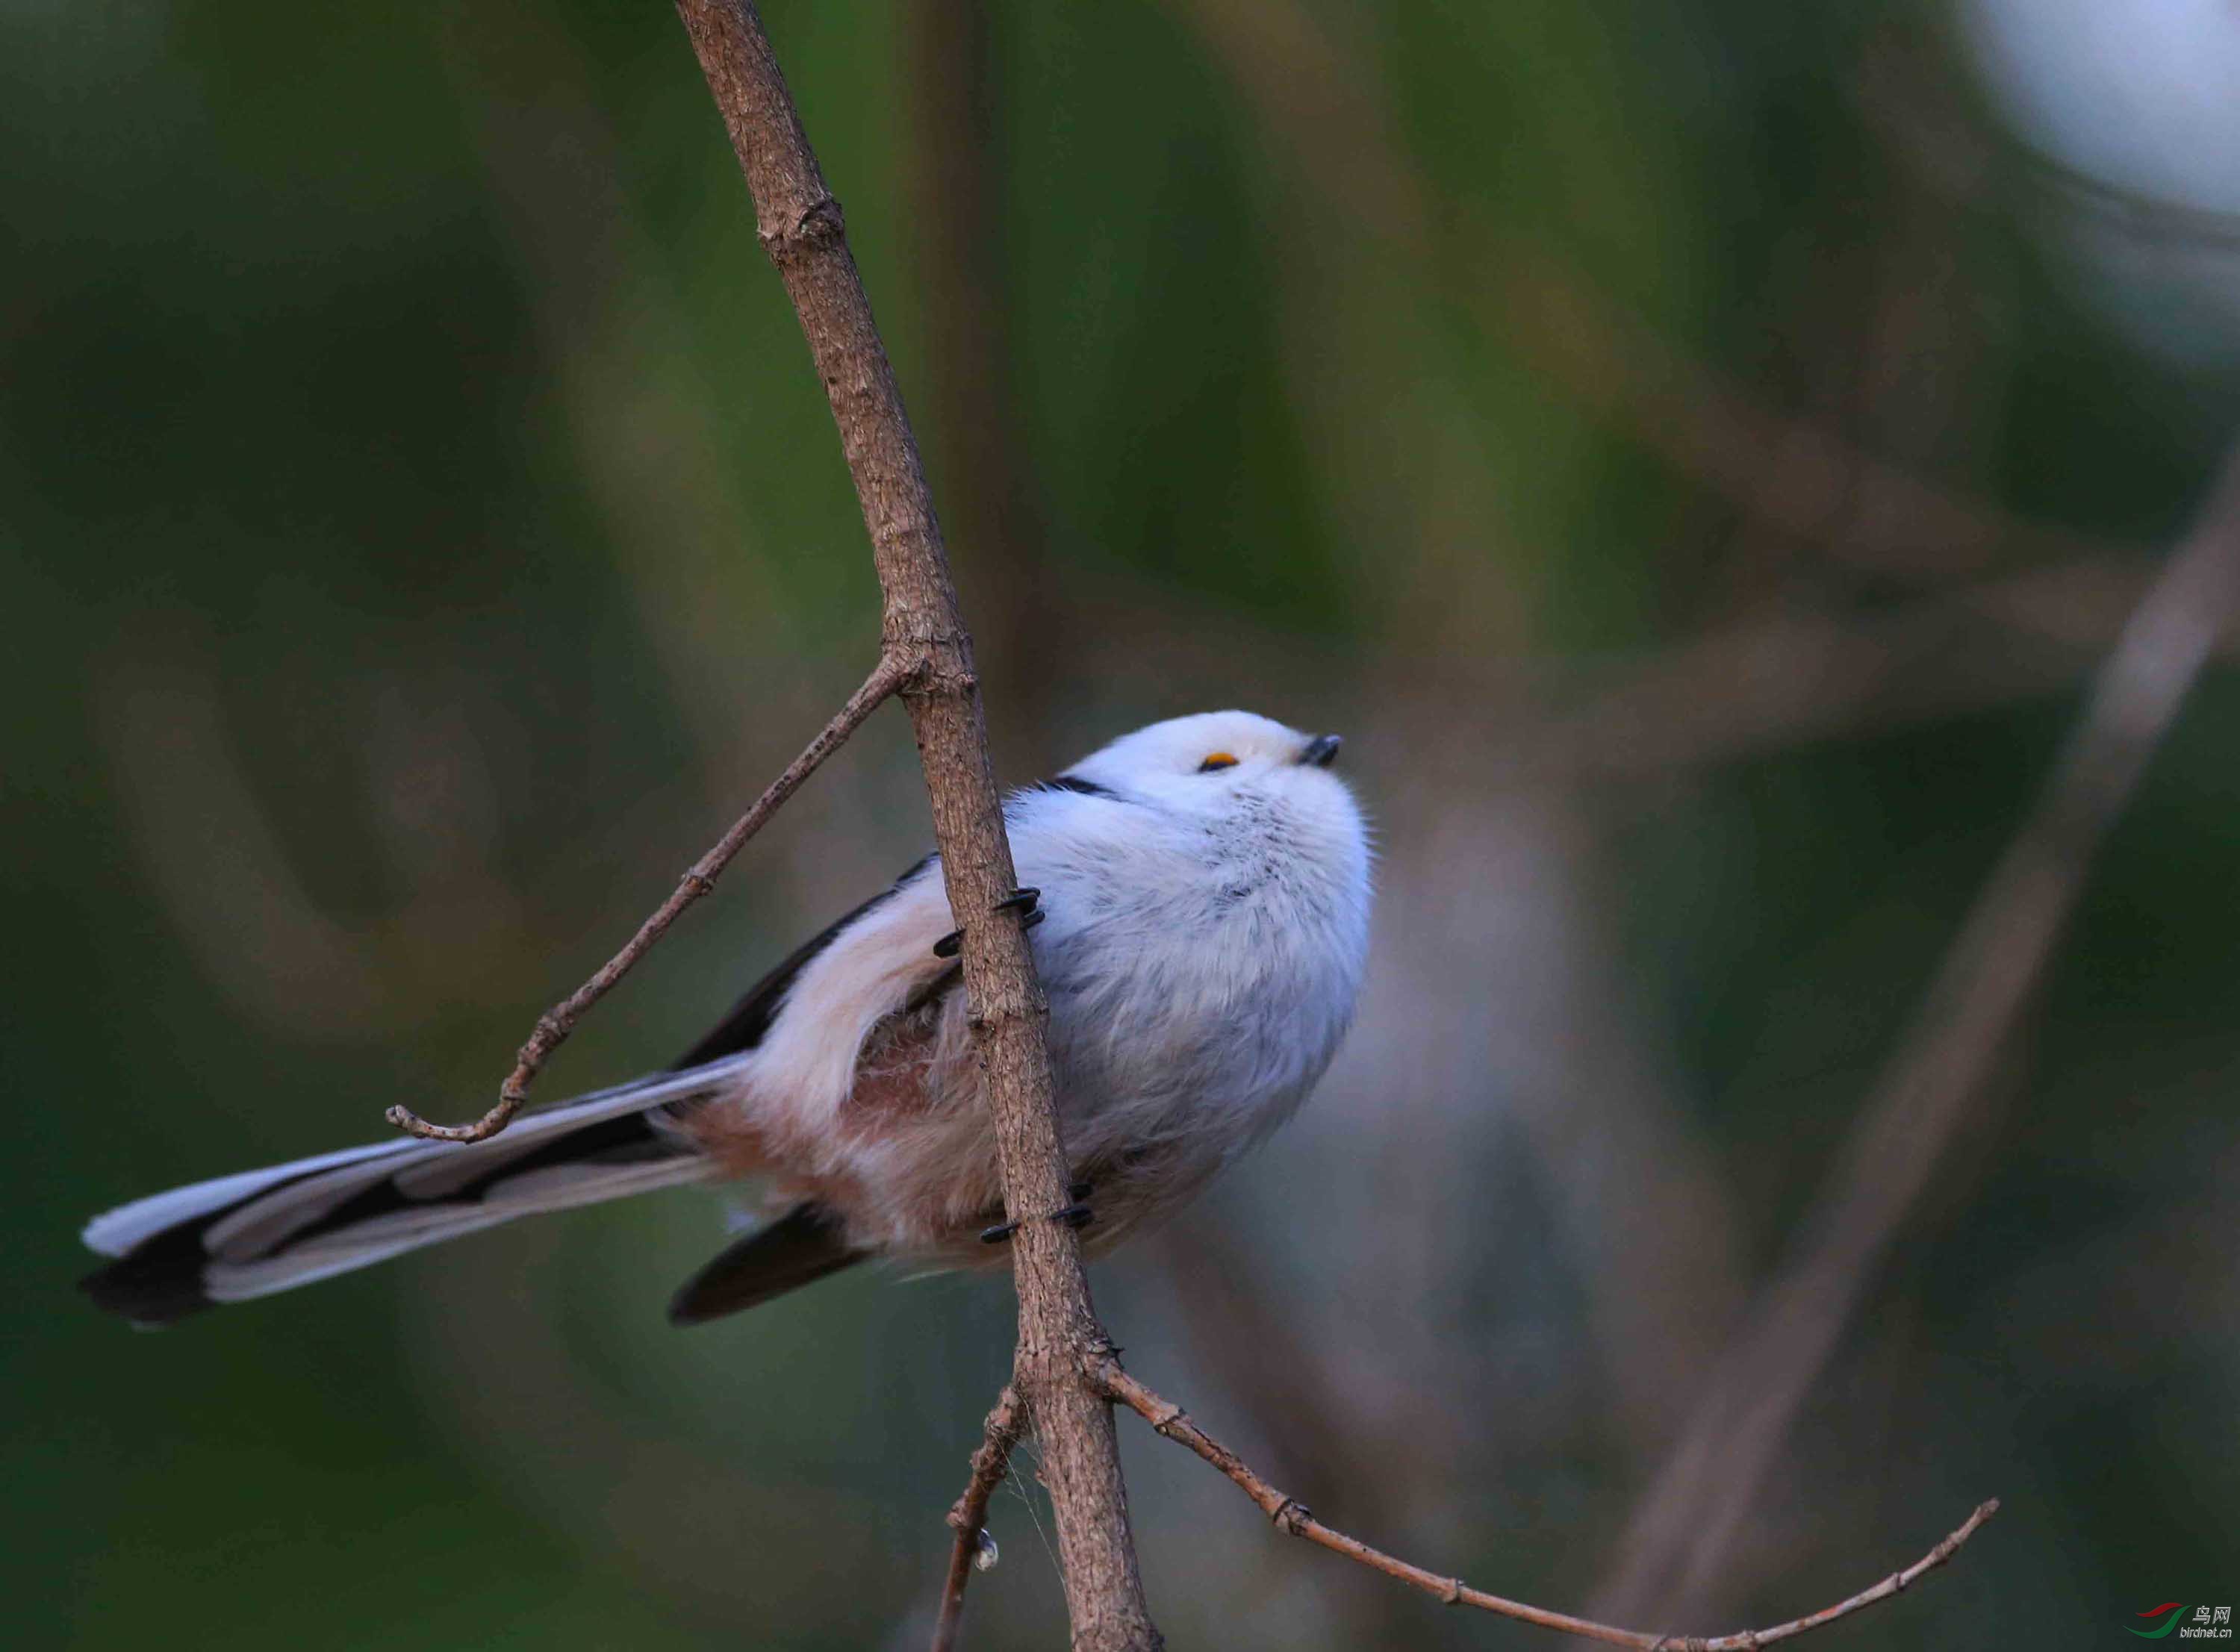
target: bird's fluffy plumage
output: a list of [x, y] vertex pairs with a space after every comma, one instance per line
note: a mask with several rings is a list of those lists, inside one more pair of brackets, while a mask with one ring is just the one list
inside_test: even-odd
[[[1003, 1215], [991, 1129], [956, 964], [935, 947], [955, 927], [937, 859], [930, 859], [781, 965], [692, 1056], [704, 1064], [531, 1114], [487, 1143], [390, 1142], [163, 1194], [96, 1219], [86, 1242], [117, 1261], [87, 1282], [97, 1301], [141, 1319], [165, 1319], [206, 1302], [264, 1295], [522, 1215], [724, 1174], [751, 1178], [790, 1210], [765, 1246], [737, 1245], [693, 1284], [698, 1302], [742, 1306], [870, 1254], [961, 1266], [999, 1258], [977, 1235]], [[1366, 950], [1370, 882], [1367, 832], [1350, 792], [1326, 768], [1335, 744], [1234, 710], [1175, 719], [1123, 736], [1051, 783], [1013, 794], [1005, 812], [1021, 883], [1038, 889], [1044, 918], [1030, 938], [1050, 1009], [1049, 1038], [1062, 1131], [1077, 1177], [1093, 1185], [1091, 1243], [1108, 1244], [1175, 1207], [1291, 1114], [1325, 1069], [1350, 1019]]]

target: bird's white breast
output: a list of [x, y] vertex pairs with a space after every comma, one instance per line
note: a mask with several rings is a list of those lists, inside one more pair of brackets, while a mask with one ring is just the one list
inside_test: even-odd
[[1298, 819], [1277, 799], [1216, 817], [1179, 816], [1121, 800], [1057, 795], [1023, 812], [1014, 834], [1022, 880], [1043, 889], [1047, 922], [1034, 933], [1036, 957], [1051, 1006], [1050, 1044], [1068, 1147], [1079, 1161], [1155, 1149], [1188, 1162], [1193, 1186], [1286, 1118], [1322, 1073], [1350, 1019], [1366, 945], [1368, 894], [1366, 844], [1350, 806], [1331, 824]]

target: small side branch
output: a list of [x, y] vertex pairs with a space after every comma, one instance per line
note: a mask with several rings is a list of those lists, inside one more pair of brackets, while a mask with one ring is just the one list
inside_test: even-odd
[[989, 1502], [1009, 1472], [1010, 1455], [1024, 1431], [1024, 1406], [1016, 1388], [1007, 1384], [985, 1421], [984, 1440], [971, 1459], [969, 1483], [945, 1518], [956, 1535], [930, 1652], [953, 1652], [957, 1643], [965, 1592], [974, 1569], [990, 1562], [982, 1558], [994, 1552], [984, 1534]]
[[1208, 1435], [1179, 1406], [1164, 1400], [1108, 1358], [1096, 1374], [1100, 1385], [1110, 1399], [1135, 1411], [1163, 1436], [1183, 1445], [1228, 1477], [1284, 1532], [1323, 1547], [1429, 1594], [1446, 1605], [1464, 1605], [1570, 1635], [1650, 1652], [1747, 1652], [1826, 1625], [1898, 1593], [1950, 1559], [2000, 1507], [1996, 1499], [1985, 1502], [1959, 1527], [1915, 1563], [1828, 1609], [1769, 1628], [1705, 1638], [1647, 1632], [1616, 1627], [1498, 1596], [1413, 1565], [1321, 1523], [1307, 1509], [1268, 1482], [1233, 1452]]
[[463, 1126], [434, 1124], [401, 1104], [388, 1109], [385, 1117], [395, 1127], [416, 1136], [466, 1143], [485, 1140], [503, 1129], [526, 1102], [528, 1088], [550, 1054], [567, 1038], [582, 1017], [649, 952], [687, 908], [712, 890], [718, 877], [747, 842], [880, 704], [900, 689], [912, 675], [915, 664], [892, 649], [885, 651], [864, 683], [737, 823], [684, 874], [676, 889], [643, 923], [627, 944], [584, 984], [540, 1017], [491, 1109]]

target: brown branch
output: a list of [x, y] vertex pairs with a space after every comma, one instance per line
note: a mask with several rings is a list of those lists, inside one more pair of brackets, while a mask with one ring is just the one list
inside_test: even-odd
[[962, 955], [976, 1046], [986, 1078], [1009, 1216], [1021, 1222], [1010, 1243], [1021, 1316], [1014, 1376], [1042, 1446], [1077, 1652], [1137, 1652], [1162, 1644], [1143, 1602], [1109, 1402], [1090, 1377], [1087, 1360], [1109, 1343], [1093, 1312], [1074, 1229], [1039, 1218], [1065, 1207], [1070, 1176], [1057, 1131], [1043, 1028], [1048, 1013], [1019, 918], [1001, 912], [1017, 882], [988, 751], [974, 664], [917, 444], [845, 236], [842, 211], [825, 184], [751, 0], [679, 0], [677, 7], [754, 198], [761, 238], [791, 298], [830, 404], [870, 535], [883, 596], [884, 647], [923, 663], [903, 693], [918, 744], [949, 900], [963, 936]]
[[1009, 1473], [1010, 1455], [1024, 1431], [1023, 1407], [1016, 1387], [1007, 1384], [985, 1421], [983, 1442], [972, 1455], [969, 1483], [945, 1517], [956, 1535], [930, 1652], [954, 1652], [960, 1628], [965, 1592], [974, 1569], [993, 1563], [994, 1547], [984, 1535], [990, 1499]]
[[539, 1018], [490, 1110], [464, 1126], [432, 1124], [401, 1103], [387, 1109], [387, 1122], [416, 1136], [462, 1142], [481, 1142], [503, 1129], [527, 1099], [527, 1089], [550, 1054], [567, 1038], [582, 1017], [649, 952], [687, 908], [709, 893], [729, 863], [790, 796], [881, 703], [903, 686], [913, 669], [906, 656], [892, 649], [883, 653], [866, 681], [737, 823], [685, 873], [674, 892], [643, 922], [628, 943], [581, 987]]
[[1562, 1633], [1653, 1652], [1746, 1652], [1823, 1626], [1896, 1595], [1950, 1559], [2000, 1507], [1996, 1498], [1983, 1502], [1957, 1529], [1914, 1564], [1827, 1609], [1768, 1628], [1706, 1638], [1623, 1629], [1496, 1595], [1397, 1558], [1322, 1523], [1296, 1500], [1283, 1494], [1188, 1417], [1187, 1414], [1124, 1372], [1115, 1359], [1105, 1360], [1097, 1376], [1110, 1398], [1137, 1412], [1160, 1435], [1184, 1446], [1237, 1484], [1281, 1529], [1430, 1595], [1447, 1605], [1465, 1605]]
[[1941, 964], [1910, 1030], [1812, 1208], [1818, 1214], [1720, 1369], [1629, 1527], [1612, 1609], [1670, 1595], [1676, 1568], [1684, 1591], [1713, 1575], [1806, 1395], [1863, 1299], [1877, 1262], [1963, 1122], [2013, 1023], [2041, 980], [2097, 849], [2122, 814], [2240, 600], [2240, 446], [2234, 447], [2187, 540], [2171, 555], [2123, 628], [2043, 792], [1984, 885]]

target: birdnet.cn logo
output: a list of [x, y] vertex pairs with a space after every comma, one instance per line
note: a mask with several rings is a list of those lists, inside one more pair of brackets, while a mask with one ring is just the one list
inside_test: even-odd
[[2129, 1627], [2130, 1634], [2141, 1638], [2160, 1639], [2174, 1635], [2179, 1639], [2231, 1640], [2231, 1607], [2200, 1605], [2190, 1608], [2172, 1601], [2137, 1614], [2137, 1618], [2149, 1622], [2149, 1628]]

